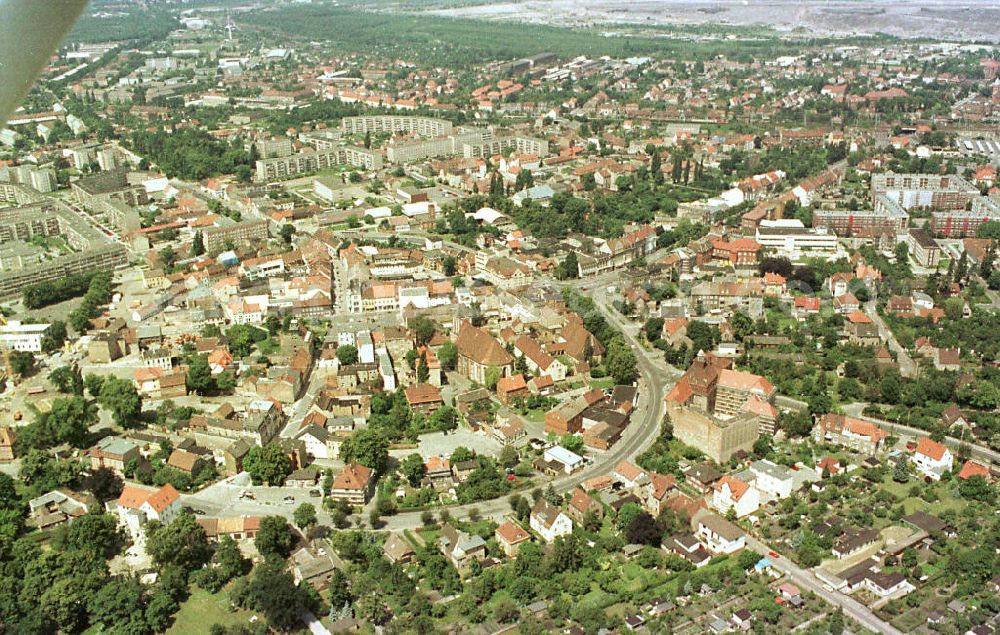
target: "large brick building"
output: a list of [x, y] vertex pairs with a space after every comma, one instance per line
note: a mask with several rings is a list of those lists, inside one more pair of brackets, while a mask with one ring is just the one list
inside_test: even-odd
[[466, 321], [462, 323], [456, 342], [456, 347], [458, 356], [457, 369], [459, 373], [480, 384], [487, 384], [487, 374], [490, 368], [495, 368], [499, 373], [498, 379], [511, 374], [513, 367], [513, 358], [492, 335]]
[[773, 434], [777, 411], [773, 404], [775, 389], [764, 377], [730, 369], [728, 360], [701, 354], [666, 396], [667, 409], [673, 423], [675, 436], [683, 442], [697, 448], [717, 462], [726, 462], [734, 452], [750, 450], [761, 433]]

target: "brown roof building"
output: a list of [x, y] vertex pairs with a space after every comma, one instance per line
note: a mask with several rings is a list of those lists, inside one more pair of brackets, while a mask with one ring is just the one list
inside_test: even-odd
[[513, 368], [513, 358], [495, 338], [487, 332], [466, 321], [461, 324], [456, 342], [458, 357], [457, 366], [458, 372], [481, 384], [486, 384], [487, 371], [491, 368], [499, 369], [501, 377], [509, 375]]

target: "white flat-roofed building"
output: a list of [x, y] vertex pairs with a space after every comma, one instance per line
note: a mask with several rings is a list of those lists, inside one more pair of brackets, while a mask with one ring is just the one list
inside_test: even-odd
[[565, 471], [568, 475], [583, 465], [583, 458], [576, 454], [561, 446], [554, 446], [544, 451], [543, 458], [547, 462], [555, 461], [560, 463], [565, 466]]
[[12, 351], [41, 352], [42, 348], [41, 343], [44, 332], [50, 325], [46, 323], [38, 324], [22, 324], [21, 322], [12, 320], [6, 325], [0, 327], [0, 346]]
[[793, 258], [797, 257], [802, 254], [811, 253], [836, 252], [838, 248], [837, 236], [833, 233], [824, 228], [806, 228], [800, 220], [794, 219], [781, 219], [779, 220], [762, 220], [756, 229], [755, 240], [767, 250]]

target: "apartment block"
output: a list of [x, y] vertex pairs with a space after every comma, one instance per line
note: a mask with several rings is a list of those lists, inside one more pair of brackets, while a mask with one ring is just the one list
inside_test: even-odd
[[[76, 251], [41, 263], [35, 258], [4, 258], [4, 270], [0, 275], [0, 297], [9, 297], [20, 293], [24, 288], [41, 282], [57, 280], [98, 269], [113, 270], [127, 263], [127, 252], [123, 245], [110, 239], [89, 223], [87, 219], [59, 201], [47, 199], [0, 210], [0, 250], [15, 254], [35, 236], [50, 237], [59, 235]], [[3, 189], [4, 199], [18, 201], [31, 201], [34, 196], [28, 188], [12, 185]]]
[[978, 197], [972, 201], [971, 210], [938, 211], [931, 214], [930, 227], [935, 234], [950, 238], [957, 238], [974, 237], [979, 226], [985, 222], [994, 221], [1000, 221], [1000, 201], [985, 197]]
[[256, 178], [260, 181], [282, 178], [298, 174], [307, 173], [339, 165], [346, 164], [371, 170], [382, 167], [382, 157], [377, 152], [363, 148], [352, 146], [339, 146], [329, 149], [298, 153], [289, 156], [258, 160], [255, 165], [256, 169]]
[[967, 203], [980, 195], [978, 189], [960, 176], [954, 175], [881, 173], [872, 175], [871, 194], [874, 202], [879, 196], [884, 196], [896, 203], [905, 210], [916, 208], [943, 210], [952, 209], [964, 209]]
[[813, 210], [813, 228], [828, 230], [841, 237], [858, 237], [867, 238], [879, 236], [886, 233], [896, 234], [908, 225], [909, 215], [897, 202], [883, 195], [876, 197], [873, 210]]
[[202, 233], [206, 250], [211, 253], [222, 251], [230, 241], [235, 245], [251, 245], [257, 241], [266, 240], [268, 236], [268, 223], [267, 219], [227, 223], [219, 226], [206, 229]]
[[910, 253], [920, 266], [931, 268], [937, 267], [940, 261], [941, 248], [926, 230], [919, 228], [912, 228], [908, 230], [907, 241], [909, 247]]
[[369, 116], [362, 116], [346, 117], [341, 120], [341, 131], [347, 134], [382, 133], [407, 133], [430, 137], [436, 137], [450, 135], [453, 129], [453, 124], [447, 120], [427, 117], [391, 115], [373, 115]]

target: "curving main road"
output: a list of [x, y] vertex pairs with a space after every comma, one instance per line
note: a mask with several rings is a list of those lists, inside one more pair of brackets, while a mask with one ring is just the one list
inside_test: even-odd
[[[673, 384], [681, 372], [666, 364], [661, 355], [649, 352], [643, 348], [632, 331], [634, 327], [625, 323], [618, 315], [603, 302], [603, 288], [594, 290], [595, 303], [601, 312], [623, 335], [635, 352], [640, 376], [637, 404], [630, 423], [619, 442], [606, 452], [594, 455], [593, 461], [583, 469], [572, 474], [556, 478], [549, 481], [558, 493], [568, 492], [587, 479], [609, 473], [620, 460], [633, 458], [650, 446], [658, 435], [664, 410], [664, 397], [669, 386]], [[510, 512], [508, 500], [504, 497], [496, 499], [458, 506], [441, 508], [457, 518], [467, 518], [474, 509], [482, 517], [500, 518]], [[384, 519], [384, 528], [392, 530], [411, 529], [422, 526], [421, 512], [404, 512]]]

